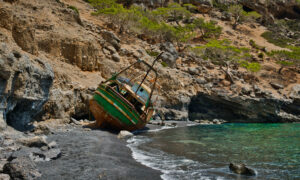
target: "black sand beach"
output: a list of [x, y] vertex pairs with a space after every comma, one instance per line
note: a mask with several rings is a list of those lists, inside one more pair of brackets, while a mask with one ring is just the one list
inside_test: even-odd
[[41, 180], [54, 180], [66, 179], [81, 180], [108, 179], [112, 180], [117, 179], [160, 179], [160, 172], [147, 167], [137, 162], [132, 158], [130, 149], [126, 145], [126, 140], [117, 139], [117, 134], [101, 130], [89, 130], [78, 127], [70, 127], [62, 130], [58, 130], [48, 137], [49, 142], [53, 140], [57, 142], [58, 146], [62, 150], [62, 155], [59, 159], [48, 162], [41, 162], [37, 163], [38, 168], [42, 175]]

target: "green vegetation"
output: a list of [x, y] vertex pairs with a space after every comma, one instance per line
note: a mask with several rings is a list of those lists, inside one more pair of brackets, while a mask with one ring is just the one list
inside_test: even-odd
[[220, 9], [222, 11], [227, 11], [228, 10], [228, 6], [226, 5], [224, 4], [226, 3], [219, 3], [218, 1], [214, 0], [213, 1], [213, 7]]
[[[289, 66], [298, 66], [300, 63], [300, 47], [293, 46], [300, 37], [300, 21], [298, 20], [289, 20], [283, 19], [285, 20], [277, 20], [274, 25], [268, 28], [271, 30], [266, 32], [261, 35], [263, 37], [269, 42], [278, 46], [288, 49], [289, 50], [273, 51], [272, 51], [266, 54], [274, 58], [281, 67], [277, 73], [281, 73], [282, 69]], [[290, 32], [288, 36], [286, 32]]]
[[160, 53], [156, 51], [146, 50], [147, 54], [153, 57], [157, 57], [159, 54]]
[[204, 19], [200, 18], [196, 19], [195, 19], [193, 23], [194, 29], [199, 30], [202, 38], [219, 38], [220, 34], [221, 36], [222, 29], [221, 27], [216, 25], [216, 22], [213, 21], [205, 22]]
[[261, 35], [264, 38], [270, 43], [274, 44], [278, 46], [283, 47], [287, 46], [290, 43], [294, 41], [292, 40], [287, 38], [281, 37], [276, 36], [273, 32], [267, 31], [265, 32]]
[[227, 66], [231, 64], [239, 64], [240, 61], [248, 61], [251, 59], [251, 55], [249, 53], [250, 50], [246, 48], [239, 48], [232, 45], [230, 41], [226, 40], [219, 40], [221, 41], [216, 40], [212, 40], [207, 43], [207, 44], [202, 46], [198, 46], [191, 48], [191, 51], [200, 56], [204, 59], [206, 60], [210, 60], [215, 64], [222, 66]]
[[259, 63], [255, 62], [250, 62], [251, 58], [251, 56], [249, 53], [250, 49], [246, 48], [240, 48], [233, 46], [229, 40], [212, 40], [207, 43], [207, 44], [202, 46], [198, 46], [191, 48], [191, 51], [200, 56], [205, 60], [209, 60], [213, 63], [222, 67], [227, 67], [231, 65], [238, 65], [247, 69], [248, 71], [253, 72], [257, 72], [261, 69], [261, 65]]
[[188, 11], [186, 7], [182, 7], [180, 4], [176, 3], [170, 3], [167, 7], [163, 7], [159, 8], [156, 9], [151, 12], [155, 18], [161, 19], [159, 20], [162, 21], [166, 21], [170, 22], [175, 21], [173, 22], [179, 23], [180, 20], [182, 20], [190, 18], [191, 14], [190, 11]]
[[[260, 46], [258, 44], [257, 45], [255, 41], [251, 39], [249, 42], [249, 45], [253, 48], [257, 50], [258, 53], [260, 51], [266, 52], [266, 47]], [[263, 58], [264, 54], [261, 52], [260, 52], [258, 56], [261, 58]]]
[[197, 7], [192, 4], [184, 4], [183, 7], [184, 7], [189, 11], [192, 13], [197, 12]]
[[256, 62], [241, 61], [239, 62], [240, 66], [245, 68], [249, 71], [252, 72], [256, 72], [260, 71], [261, 67], [261, 66], [260, 64]]
[[276, 20], [274, 24], [269, 27], [270, 31], [268, 31], [262, 34], [261, 36], [263, 37], [269, 42], [281, 47], [286, 47], [296, 42], [300, 37], [300, 21], [298, 20], [291, 20], [283, 19], [281, 20]]
[[241, 24], [242, 22], [246, 22], [253, 21], [261, 17], [261, 15], [255, 11], [249, 12], [244, 11], [241, 5], [233, 5], [228, 8], [228, 12], [230, 12], [234, 18], [233, 29], [236, 29], [237, 25]]
[[167, 63], [163, 61], [162, 60], [161, 65], [164, 67], [168, 67]]
[[281, 65], [281, 67], [278, 72], [278, 73], [282, 73], [281, 72], [284, 67], [286, 67], [294, 65], [299, 65], [300, 63], [300, 47], [288, 46], [286, 47], [290, 49], [290, 51], [283, 50], [279, 51], [271, 51], [268, 55], [273, 57], [276, 61], [277, 59], [277, 63]]
[[148, 39], [156, 39], [156, 40], [176, 42], [178, 46], [183, 43], [187, 43], [191, 40], [196, 37], [198, 33], [202, 39], [207, 38], [218, 38], [222, 31], [221, 27], [217, 26], [215, 22], [211, 21], [206, 23], [203, 19], [197, 19], [193, 22], [189, 24], [181, 23], [190, 18], [191, 14], [190, 9], [197, 8], [190, 4], [186, 4], [182, 6], [177, 3], [172, 3], [165, 7], [158, 8], [152, 11], [143, 9], [137, 6], [132, 6], [129, 8], [124, 8], [123, 5], [117, 3], [116, 0], [88, 0], [97, 10], [94, 15], [100, 14], [106, 16], [118, 28], [120, 33], [124, 32], [124, 30], [128, 31], [132, 33], [143, 35]]
[[74, 6], [68, 6], [68, 8], [73, 10], [74, 11], [78, 14], [79, 14], [79, 10]]

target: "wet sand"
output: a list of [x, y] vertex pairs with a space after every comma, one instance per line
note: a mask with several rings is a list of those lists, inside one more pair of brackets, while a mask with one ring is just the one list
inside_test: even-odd
[[[55, 130], [53, 134], [48, 136], [49, 142], [53, 140], [57, 142], [58, 146], [62, 150], [62, 155], [59, 159], [48, 162], [40, 162], [36, 163], [38, 168], [42, 175], [41, 180], [65, 180], [69, 179], [76, 180], [84, 180], [107, 179], [112, 180], [123, 179], [138, 180], [143, 179], [147, 180], [160, 179], [161, 172], [147, 167], [137, 162], [132, 158], [130, 149], [126, 145], [126, 140], [121, 140], [117, 138], [117, 134], [101, 130], [89, 130], [74, 126], [67, 126], [67, 127]], [[151, 129], [156, 128], [153, 125]]]

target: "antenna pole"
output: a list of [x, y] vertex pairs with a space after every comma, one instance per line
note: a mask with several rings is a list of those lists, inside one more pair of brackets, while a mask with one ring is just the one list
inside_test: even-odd
[[138, 87], [136, 91], [135, 90], [135, 94], [136, 94], [143, 83], [150, 72], [152, 67], [155, 65], [156, 61], [160, 58], [163, 53], [162, 51], [156, 58], [153, 62], [151, 66], [151, 68], [149, 68], [146, 74], [141, 82]]

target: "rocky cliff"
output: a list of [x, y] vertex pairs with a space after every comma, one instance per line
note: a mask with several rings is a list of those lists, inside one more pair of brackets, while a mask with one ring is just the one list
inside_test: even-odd
[[192, 4], [198, 7], [198, 11], [205, 12], [211, 11], [213, 7], [225, 7], [234, 4], [241, 4], [249, 11], [256, 11], [264, 15], [269, 21], [275, 18], [285, 18], [300, 19], [300, 3], [295, 0], [267, 0], [256, 0], [252, 1], [246, 0], [162, 0], [164, 1], [156, 0], [140, 0], [124, 1], [120, 0], [121, 3], [127, 4], [131, 3], [142, 4], [148, 7], [155, 8], [164, 6], [171, 2], [175, 2], [183, 4]]
[[[69, 122], [71, 117], [82, 119], [88, 118], [88, 108], [87, 103], [93, 91], [101, 81], [141, 57], [150, 63], [153, 58], [149, 52], [165, 51], [162, 60], [168, 65], [156, 64], [160, 75], [159, 82], [159, 90], [156, 94], [157, 114], [155, 118], [183, 120], [188, 118], [192, 120], [221, 118], [230, 121], [255, 122], [286, 122], [299, 121], [299, 72], [297, 68], [286, 68], [280, 76], [277, 72], [280, 66], [269, 58], [261, 59], [257, 58], [257, 49], [253, 49], [249, 43], [251, 39], [255, 39], [260, 45], [264, 45], [269, 50], [281, 50], [282, 48], [269, 43], [259, 36], [266, 30], [260, 23], [243, 25], [237, 30], [232, 29], [228, 23], [222, 20], [222, 13], [217, 9], [212, 10], [212, 17], [208, 14], [206, 18], [215, 20], [224, 29], [221, 37], [231, 39], [235, 45], [250, 48], [255, 61], [261, 61], [263, 69], [258, 73], [251, 73], [240, 67], [228, 69], [226, 72], [217, 65], [189, 52], [179, 52], [171, 42], [149, 43], [142, 38], [138, 38], [133, 34], [119, 33], [105, 17], [90, 15], [94, 10], [87, 2], [78, 0], [74, 1], [67, 0], [63, 1], [49, 0], [44, 1], [30, 0], [0, 1], [0, 36], [1, 40], [0, 55], [0, 61], [1, 125], [5, 126], [4, 121], [17, 129], [23, 130], [33, 119], [37, 121], [55, 119], [63, 123]], [[282, 1], [238, 1], [248, 8], [280, 18], [288, 17], [293, 18], [297, 16], [299, 6], [293, 1], [289, 1], [283, 4]], [[215, 3], [238, 3], [235, 1], [182, 1], [206, 8], [213, 7]], [[145, 3], [154, 7], [161, 5], [161, 1], [129, 1], [133, 3]], [[229, 73], [233, 79], [228, 78]]]

